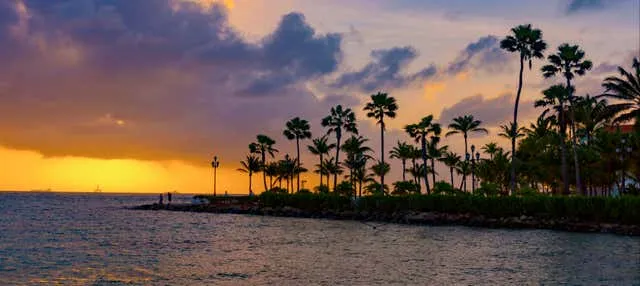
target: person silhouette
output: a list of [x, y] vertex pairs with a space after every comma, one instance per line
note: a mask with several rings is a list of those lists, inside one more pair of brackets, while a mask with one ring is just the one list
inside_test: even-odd
[[172, 195], [171, 192], [168, 192], [167, 194], [168, 200], [168, 204], [171, 204], [172, 199]]
[[159, 204], [162, 205], [163, 205], [163, 194], [160, 194], [159, 197]]

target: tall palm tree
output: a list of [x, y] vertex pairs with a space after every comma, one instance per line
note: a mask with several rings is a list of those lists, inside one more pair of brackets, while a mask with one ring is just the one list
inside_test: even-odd
[[566, 86], [569, 92], [569, 105], [571, 120], [572, 143], [574, 159], [576, 182], [576, 186], [579, 191], [584, 193], [581, 182], [580, 175], [580, 168], [577, 150], [577, 146], [575, 128], [574, 111], [573, 107], [574, 97], [573, 95], [574, 89], [571, 84], [571, 80], [577, 76], [581, 76], [585, 75], [587, 71], [591, 69], [593, 65], [591, 61], [587, 60], [584, 60], [585, 52], [577, 45], [562, 44], [558, 48], [558, 53], [547, 56], [550, 64], [543, 66], [542, 71], [545, 78], [553, 77], [560, 74], [566, 79]]
[[427, 156], [430, 158], [431, 162], [432, 177], [432, 181], [435, 187], [436, 180], [435, 161], [440, 159], [444, 152], [446, 152], [449, 146], [438, 147], [441, 138], [440, 137], [442, 130], [440, 124], [435, 123], [431, 125], [430, 131], [433, 135], [431, 136], [431, 140], [427, 146]]
[[[412, 152], [411, 158], [412, 166], [413, 170], [418, 170], [417, 164], [416, 161], [417, 160], [422, 158], [422, 152], [421, 148], [415, 147], [417, 146], [410, 145]], [[420, 181], [421, 173], [410, 172], [410, 173], [414, 179], [414, 182], [418, 185], [420, 185]]]
[[[300, 146], [299, 142], [306, 139], [311, 138], [310, 126], [308, 121], [300, 118], [296, 117], [286, 123], [286, 128], [283, 132], [283, 134], [287, 139], [296, 141], [296, 145], [297, 155], [296, 159], [297, 163], [297, 168], [300, 169], [301, 168], [300, 155]], [[298, 172], [297, 176], [297, 180], [296, 191], [299, 192], [300, 188], [300, 175]]]
[[[273, 158], [274, 154], [279, 151], [272, 146], [277, 142], [266, 135], [261, 134], [257, 135], [257, 136], [257, 142], [254, 142], [249, 145], [250, 152], [253, 154], [259, 154], [261, 157], [261, 168], [264, 169], [266, 165], [266, 156], [269, 155]], [[263, 171], [263, 178], [265, 191], [267, 191], [266, 175]]]
[[[547, 46], [547, 45], [542, 39], [542, 33], [539, 29], [535, 29], [529, 24], [524, 25], [520, 25], [511, 29], [512, 34], [503, 39], [500, 44], [501, 48], [513, 53], [519, 53], [520, 61], [520, 67], [517, 93], [514, 108], [514, 115], [513, 124], [515, 124], [515, 129], [518, 129], [517, 122], [519, 102], [521, 95], [523, 84], [524, 61], [528, 61], [530, 70], [532, 67], [532, 59], [537, 58], [543, 58], [543, 53]], [[516, 137], [513, 137], [511, 143], [512, 150], [511, 151], [512, 155], [510, 183], [511, 192], [515, 192], [516, 178], [516, 171], [514, 162], [516, 151]]]
[[[322, 137], [316, 138], [312, 140], [312, 145], [308, 145], [308, 150], [313, 154], [319, 156], [319, 164], [322, 164], [324, 155], [328, 155], [331, 149], [335, 148], [336, 144], [331, 143], [330, 145], [328, 142], [328, 135], [323, 135]], [[317, 173], [321, 174], [320, 175], [320, 186], [322, 186], [323, 182], [322, 180], [324, 172], [321, 171]]]
[[[335, 133], [336, 139], [336, 152], [335, 163], [338, 168], [340, 167], [339, 164], [340, 145], [342, 136], [344, 131], [349, 132], [354, 134], [358, 134], [355, 113], [349, 108], [343, 109], [342, 105], [338, 105], [331, 108], [329, 115], [322, 119], [321, 123], [323, 127], [329, 127], [327, 134]], [[337, 172], [334, 175], [334, 188], [337, 184]]]
[[[395, 118], [398, 107], [396, 103], [396, 99], [393, 97], [389, 97], [387, 93], [378, 92], [377, 94], [371, 95], [371, 101], [364, 106], [364, 111], [367, 111], [367, 117], [376, 119], [378, 124], [380, 125], [381, 143], [381, 153], [380, 160], [382, 165], [384, 165], [384, 159], [385, 155], [384, 148], [384, 136], [385, 124], [384, 120], [385, 116], [389, 118]], [[380, 181], [381, 185], [385, 186], [384, 179], [385, 173], [380, 173]]]
[[[405, 125], [405, 132], [407, 132], [411, 138], [413, 138], [421, 144], [421, 153], [424, 166], [427, 166], [427, 140], [426, 138], [430, 131], [432, 131], [432, 127], [433, 115], [429, 115], [423, 118], [422, 118], [420, 122], [416, 124]], [[423, 180], [424, 178], [427, 194], [431, 193], [430, 185], [429, 185], [427, 169], [424, 167]]]
[[414, 153], [413, 146], [404, 142], [397, 141], [397, 146], [395, 146], [390, 152], [390, 158], [394, 158], [400, 160], [402, 164], [402, 180], [406, 182], [406, 162], [408, 159], [412, 159]]
[[[469, 154], [468, 149], [468, 134], [471, 132], [488, 134], [488, 130], [480, 127], [482, 121], [476, 119], [471, 115], [465, 115], [453, 119], [453, 121], [448, 127], [450, 131], [446, 133], [446, 137], [456, 134], [463, 134], [465, 146], [465, 161], [467, 161], [466, 154]], [[463, 180], [464, 184], [464, 191], [467, 192], [466, 181], [466, 174]]]
[[497, 144], [496, 142], [490, 142], [481, 147], [481, 148], [486, 154], [490, 155], [490, 160], [493, 160], [494, 155], [497, 153], [500, 148]]
[[617, 67], [620, 74], [619, 77], [612, 76], [606, 78], [602, 85], [606, 90], [602, 96], [622, 101], [623, 102], [611, 104], [608, 108], [616, 115], [615, 122], [624, 122], [635, 119], [639, 122], [640, 114], [640, 61], [634, 57], [632, 67], [634, 71], [630, 72], [621, 67]]
[[441, 158], [440, 161], [444, 163], [446, 166], [450, 168], [450, 174], [451, 186], [455, 188], [454, 181], [454, 170], [460, 162], [461, 158], [460, 156], [452, 152], [445, 152]]
[[251, 196], [253, 195], [252, 186], [252, 177], [253, 173], [255, 173], [260, 172], [261, 168], [261, 163], [258, 157], [253, 155], [248, 155], [245, 160], [240, 162], [242, 167], [236, 170], [245, 173], [247, 173], [249, 177], [249, 195]]
[[559, 118], [560, 135], [561, 135], [560, 141], [561, 151], [561, 175], [563, 183], [563, 194], [569, 194], [569, 187], [566, 151], [566, 118], [565, 105], [570, 99], [570, 93], [567, 88], [561, 85], [555, 85], [543, 91], [544, 98], [535, 102], [535, 107], [547, 107], [546, 112], [554, 110], [557, 118]]

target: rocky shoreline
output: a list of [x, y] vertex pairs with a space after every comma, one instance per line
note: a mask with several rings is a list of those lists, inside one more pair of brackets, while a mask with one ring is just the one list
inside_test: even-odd
[[411, 212], [413, 211], [388, 213], [362, 212], [347, 210], [341, 211], [325, 210], [317, 212], [311, 212], [289, 207], [274, 208], [266, 207], [260, 207], [256, 204], [234, 205], [186, 204], [166, 205], [153, 204], [133, 207], [132, 210], [158, 210], [190, 212], [225, 213], [285, 217], [364, 221], [365, 222], [374, 222], [436, 226], [455, 225], [474, 227], [517, 229], [543, 229], [589, 233], [606, 233], [631, 236], [640, 236], [640, 225], [629, 225], [610, 223], [579, 221], [564, 219], [545, 219], [528, 216], [495, 218], [490, 218], [480, 215], [427, 212]]

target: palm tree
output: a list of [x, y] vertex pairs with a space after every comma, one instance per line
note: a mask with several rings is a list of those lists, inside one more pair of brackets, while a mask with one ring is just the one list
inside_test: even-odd
[[[252, 143], [249, 145], [250, 153], [255, 154], [259, 154], [261, 157], [261, 168], [265, 169], [266, 163], [266, 158], [267, 154], [273, 158], [275, 153], [279, 151], [272, 146], [277, 142], [266, 135], [260, 134], [257, 137], [257, 142]], [[263, 178], [265, 191], [267, 191], [266, 175], [263, 171]]]
[[[514, 120], [513, 118], [514, 129], [518, 130], [518, 110], [519, 102], [523, 85], [523, 80], [524, 62], [528, 61], [530, 70], [532, 67], [532, 59], [537, 58], [543, 58], [543, 53], [547, 46], [547, 45], [542, 39], [542, 32], [538, 29], [533, 29], [529, 23], [525, 25], [520, 25], [511, 29], [512, 34], [503, 39], [500, 44], [501, 48], [513, 53], [519, 53], [520, 59], [520, 67], [517, 93], [514, 108]], [[516, 151], [516, 137], [513, 137], [511, 143], [511, 151], [512, 155], [510, 184], [511, 191], [515, 193], [516, 175], [515, 165], [514, 163]]]
[[347, 155], [347, 159], [343, 162], [345, 166], [349, 169], [349, 177], [352, 184], [354, 184], [353, 175], [354, 169], [358, 167], [363, 156], [368, 156], [364, 154], [372, 150], [368, 146], [363, 145], [369, 140], [361, 136], [357, 136], [353, 135], [348, 139], [346, 140], [341, 148]]
[[[354, 134], [358, 134], [356, 122], [355, 113], [349, 108], [343, 109], [342, 105], [338, 105], [330, 109], [330, 115], [322, 119], [321, 123], [323, 127], [329, 127], [327, 134], [335, 133], [336, 139], [336, 152], [335, 163], [338, 168], [340, 168], [339, 163], [340, 145], [343, 131], [349, 132]], [[334, 175], [334, 188], [337, 184], [337, 172]]]
[[[512, 141], [518, 138], [525, 137], [526, 128], [523, 127], [517, 128], [517, 124], [513, 122], [510, 122], [510, 124], [500, 125], [501, 132], [497, 135], [506, 138]], [[513, 164], [514, 161], [512, 159], [511, 163]]]
[[244, 173], [247, 173], [249, 177], [249, 195], [251, 196], [253, 195], [252, 186], [252, 177], [253, 173], [255, 173], [260, 172], [261, 168], [261, 163], [258, 157], [253, 155], [248, 155], [245, 160], [240, 162], [242, 167], [243, 168], [238, 168], [237, 170]]
[[447, 151], [448, 146], [438, 147], [440, 140], [440, 135], [442, 131], [440, 124], [432, 124], [430, 131], [435, 135], [431, 136], [431, 140], [427, 146], [427, 156], [431, 159], [432, 181], [435, 187], [436, 180], [435, 163], [436, 159], [437, 161], [441, 157], [443, 153]]
[[402, 142], [398, 141], [397, 146], [393, 148], [390, 152], [390, 158], [395, 158], [401, 160], [402, 166], [402, 180], [406, 182], [406, 162], [408, 159], [412, 159], [414, 153], [413, 146], [406, 143], [407, 142]]
[[544, 98], [535, 102], [535, 107], [547, 107], [545, 113], [552, 110], [556, 111], [556, 117], [559, 118], [560, 133], [561, 137], [560, 139], [561, 153], [561, 174], [563, 182], [563, 194], [569, 194], [569, 186], [567, 165], [566, 152], [566, 118], [565, 106], [566, 102], [570, 100], [570, 93], [567, 88], [561, 85], [555, 85], [542, 92], [544, 93]]
[[450, 168], [450, 172], [451, 186], [455, 188], [454, 181], [454, 170], [457, 166], [461, 160], [460, 156], [452, 152], [445, 152], [441, 158], [440, 161], [444, 163], [446, 166]]
[[[286, 128], [283, 132], [283, 134], [287, 139], [292, 140], [296, 140], [297, 158], [296, 156], [297, 165], [298, 170], [301, 164], [300, 159], [300, 146], [299, 144], [300, 140], [311, 138], [310, 126], [308, 121], [295, 117], [286, 123]], [[300, 189], [300, 176], [298, 172], [297, 176], [297, 180], [296, 191], [298, 192]]]
[[[371, 165], [371, 170], [374, 174], [382, 179], [384, 178], [384, 176], [390, 172], [390, 165], [387, 163], [381, 161], [377, 161], [379, 162], [372, 166]], [[382, 183], [378, 184], [380, 185], [378, 186], [382, 188], [382, 193], [386, 194], [386, 190], [388, 189], [388, 186]]]
[[[323, 135], [322, 137], [316, 138], [312, 140], [312, 145], [308, 145], [308, 150], [313, 154], [319, 156], [319, 164], [321, 165], [323, 161], [323, 156], [328, 154], [330, 150], [336, 147], [336, 144], [328, 144], [328, 135]], [[320, 187], [323, 183], [322, 179], [323, 177], [323, 172], [321, 171], [317, 173], [321, 174], [320, 175]]]
[[[432, 131], [432, 127], [433, 115], [429, 115], [423, 118], [422, 118], [420, 122], [416, 124], [412, 124], [405, 126], [405, 132], [407, 132], [411, 138], [415, 138], [416, 142], [420, 142], [421, 146], [421, 152], [424, 166], [427, 166], [427, 145], [426, 138], [429, 132]], [[429, 195], [431, 191], [428, 179], [428, 173], [425, 167], [423, 175], [423, 178], [425, 182], [426, 190]]]
[[575, 125], [573, 103], [573, 94], [574, 90], [571, 84], [571, 80], [576, 76], [582, 76], [594, 66], [590, 60], [584, 60], [585, 52], [577, 45], [562, 44], [560, 45], [556, 54], [549, 55], [548, 59], [550, 64], [543, 66], [542, 70], [544, 78], [549, 78], [560, 74], [564, 76], [566, 80], [566, 84], [569, 94], [569, 105], [571, 120], [572, 143], [574, 158], [576, 181], [576, 186], [579, 191], [584, 193], [581, 182], [580, 175], [580, 168], [577, 150], [577, 146], [575, 130]]
[[276, 162], [271, 162], [267, 164], [266, 165], [264, 169], [265, 175], [269, 177], [269, 189], [273, 188], [273, 177], [278, 177], [279, 175], [279, 164]]
[[496, 142], [490, 142], [481, 147], [481, 148], [485, 153], [490, 155], [490, 160], [493, 160], [494, 155], [497, 153], [500, 148], [497, 144]]
[[[343, 173], [343, 172], [339, 165], [335, 159], [336, 158], [328, 158], [330, 159], [325, 159], [324, 163], [323, 161], [324, 168], [327, 174], [328, 174], [327, 179], [327, 187], [330, 187], [329, 182], [329, 176], [332, 175], [335, 177]], [[337, 182], [334, 178], [334, 183]], [[334, 185], [334, 190], [336, 186], [337, 185]]]
[[[384, 159], [385, 155], [384, 150], [384, 136], [385, 124], [384, 120], [385, 116], [389, 118], [395, 118], [398, 107], [396, 103], [396, 99], [387, 95], [389, 94], [378, 92], [377, 94], [371, 95], [371, 101], [364, 106], [364, 111], [367, 111], [367, 117], [376, 119], [378, 124], [380, 125], [381, 141], [381, 155], [380, 160], [382, 165], [384, 165]], [[381, 173], [380, 180], [381, 185], [385, 186], [384, 179], [385, 173]]]
[[[464, 138], [465, 148], [465, 161], [467, 161], [466, 154], [469, 154], [468, 149], [468, 134], [471, 132], [483, 132], [488, 135], [488, 130], [484, 128], [478, 127], [483, 123], [479, 120], [477, 120], [471, 115], [466, 115], [460, 117], [454, 118], [452, 123], [448, 127], [450, 131], [446, 133], [446, 137], [456, 134], [463, 134]], [[464, 185], [464, 191], [467, 192], [466, 183], [466, 174], [463, 179]]]
[[590, 144], [594, 133], [601, 128], [608, 124], [613, 115], [612, 110], [608, 108], [606, 100], [598, 100], [598, 98], [587, 95], [576, 102], [575, 109], [575, 115], [576, 123], [582, 125], [581, 129], [579, 127], [579, 134], [581, 130], [585, 134], [580, 135], [585, 137], [587, 144]]
[[640, 61], [634, 57], [632, 67], [635, 73], [628, 72], [621, 67], [617, 67], [621, 77], [607, 77], [602, 85], [606, 90], [603, 96], [623, 101], [619, 103], [612, 104], [608, 107], [613, 113], [617, 115], [614, 120], [616, 122], [625, 122], [634, 119], [639, 123], [640, 113]]

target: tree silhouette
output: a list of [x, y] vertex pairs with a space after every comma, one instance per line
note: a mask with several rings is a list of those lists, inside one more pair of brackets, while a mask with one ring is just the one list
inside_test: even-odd
[[402, 181], [406, 181], [406, 161], [410, 159], [412, 159], [414, 153], [413, 146], [410, 145], [405, 142], [402, 142], [398, 141], [396, 146], [390, 151], [390, 158], [395, 158], [400, 160], [402, 165]]
[[427, 145], [427, 155], [431, 161], [431, 165], [432, 181], [435, 187], [436, 180], [435, 161], [440, 159], [440, 157], [448, 150], [448, 146], [439, 147], [438, 145], [440, 141], [440, 135], [442, 131], [440, 124], [432, 124], [430, 130], [433, 134], [430, 141]]
[[[297, 154], [296, 159], [297, 163], [297, 167], [299, 170], [301, 165], [300, 158], [300, 140], [303, 140], [311, 138], [310, 126], [307, 120], [300, 119], [299, 117], [295, 117], [286, 123], [286, 129], [282, 132], [287, 139], [296, 141], [296, 146]], [[298, 172], [297, 176], [296, 191], [299, 192], [300, 190], [300, 175]]]
[[[478, 127], [483, 123], [479, 120], [477, 120], [471, 115], [467, 115], [455, 118], [454, 118], [452, 123], [448, 127], [450, 131], [446, 133], [446, 137], [456, 134], [462, 134], [464, 138], [465, 150], [465, 162], [467, 161], [466, 154], [469, 154], [468, 149], [468, 134], [471, 132], [488, 134], [488, 130], [484, 128]], [[464, 191], [467, 192], [466, 181], [466, 172], [463, 181]]]
[[[349, 108], [343, 109], [342, 105], [338, 105], [330, 109], [330, 115], [322, 119], [321, 123], [323, 127], [329, 127], [327, 134], [335, 133], [336, 139], [336, 149], [335, 166], [340, 169], [339, 163], [340, 145], [342, 136], [344, 131], [349, 132], [354, 134], [358, 134], [356, 122], [355, 113]], [[334, 188], [337, 184], [337, 177], [338, 173], [334, 173]]]
[[[330, 150], [336, 147], [336, 144], [331, 143], [330, 145], [328, 142], [328, 135], [323, 135], [322, 137], [316, 138], [312, 140], [312, 145], [308, 145], [308, 150], [313, 154], [319, 156], [320, 167], [323, 162], [323, 156], [329, 154]], [[323, 183], [322, 179], [325, 172], [319, 171], [320, 177], [320, 186], [322, 187]]]
[[[421, 153], [423, 161], [423, 165], [427, 167], [427, 142], [426, 138], [428, 134], [432, 131], [432, 127], [433, 115], [429, 115], [423, 118], [422, 118], [420, 122], [416, 124], [411, 124], [404, 127], [405, 131], [410, 137], [414, 139], [421, 144]], [[431, 191], [428, 179], [428, 173], [426, 168], [424, 168], [423, 179], [424, 179], [427, 192], [428, 195]]]
[[248, 155], [245, 160], [240, 162], [242, 167], [237, 169], [239, 171], [245, 173], [247, 173], [249, 178], [249, 196], [253, 195], [252, 186], [252, 177], [253, 173], [255, 173], [260, 172], [261, 168], [261, 163], [258, 157], [253, 155]]
[[444, 163], [450, 170], [450, 174], [451, 186], [455, 188], [454, 179], [454, 170], [457, 166], [461, 160], [460, 156], [452, 152], [445, 152], [441, 158], [440, 161]]
[[635, 119], [636, 123], [640, 122], [640, 62], [638, 58], [634, 58], [632, 63], [633, 73], [626, 71], [623, 67], [618, 67], [619, 77], [612, 76], [606, 78], [602, 85], [606, 90], [603, 96], [621, 101], [621, 102], [612, 104], [607, 107], [611, 113], [615, 114], [614, 122], [626, 122]]
[[[257, 135], [257, 136], [257, 142], [251, 143], [249, 147], [250, 152], [254, 154], [259, 154], [261, 157], [261, 168], [264, 169], [266, 165], [266, 156], [268, 155], [274, 158], [274, 154], [279, 151], [272, 146], [277, 142], [266, 135], [261, 134]], [[266, 175], [263, 171], [263, 178], [265, 191], [267, 191]]]
[[[384, 165], [384, 159], [385, 155], [384, 148], [384, 132], [386, 127], [384, 120], [385, 117], [391, 118], [395, 118], [398, 107], [396, 103], [396, 99], [387, 95], [389, 94], [378, 92], [377, 94], [371, 95], [371, 101], [366, 104], [363, 111], [367, 111], [367, 117], [376, 119], [378, 124], [380, 125], [381, 143], [381, 151], [380, 160], [382, 165]], [[385, 173], [380, 173], [380, 182], [383, 187], [385, 184], [384, 179]]]
[[[532, 59], [537, 58], [543, 58], [543, 53], [547, 46], [547, 45], [542, 39], [542, 33], [539, 29], [535, 29], [529, 24], [525, 25], [520, 25], [511, 29], [511, 34], [502, 40], [500, 44], [501, 48], [513, 53], [519, 53], [520, 61], [520, 67], [517, 93], [514, 108], [514, 114], [513, 123], [516, 130], [518, 129], [518, 110], [523, 84], [524, 61], [528, 61], [530, 70], [532, 67]], [[514, 162], [516, 157], [516, 143], [517, 137], [512, 137], [511, 146], [511, 150], [512, 156], [511, 161], [511, 167], [510, 184], [511, 192], [515, 192], [516, 186], [516, 170]]]
[[[575, 89], [571, 86], [571, 80], [576, 76], [581, 76], [585, 75], [587, 71], [591, 69], [593, 65], [590, 60], [584, 60], [585, 52], [577, 45], [562, 44], [558, 48], [557, 53], [547, 56], [550, 64], [543, 66], [542, 70], [544, 78], [549, 78], [561, 74], [566, 80], [566, 86], [569, 93], [569, 111], [571, 118], [572, 145], [573, 149], [576, 181], [576, 186], [579, 192], [584, 193], [580, 176], [580, 167], [577, 149], [576, 135], [573, 104], [574, 100], [573, 94]], [[568, 181], [565, 185], [565, 193], [568, 193]]]

